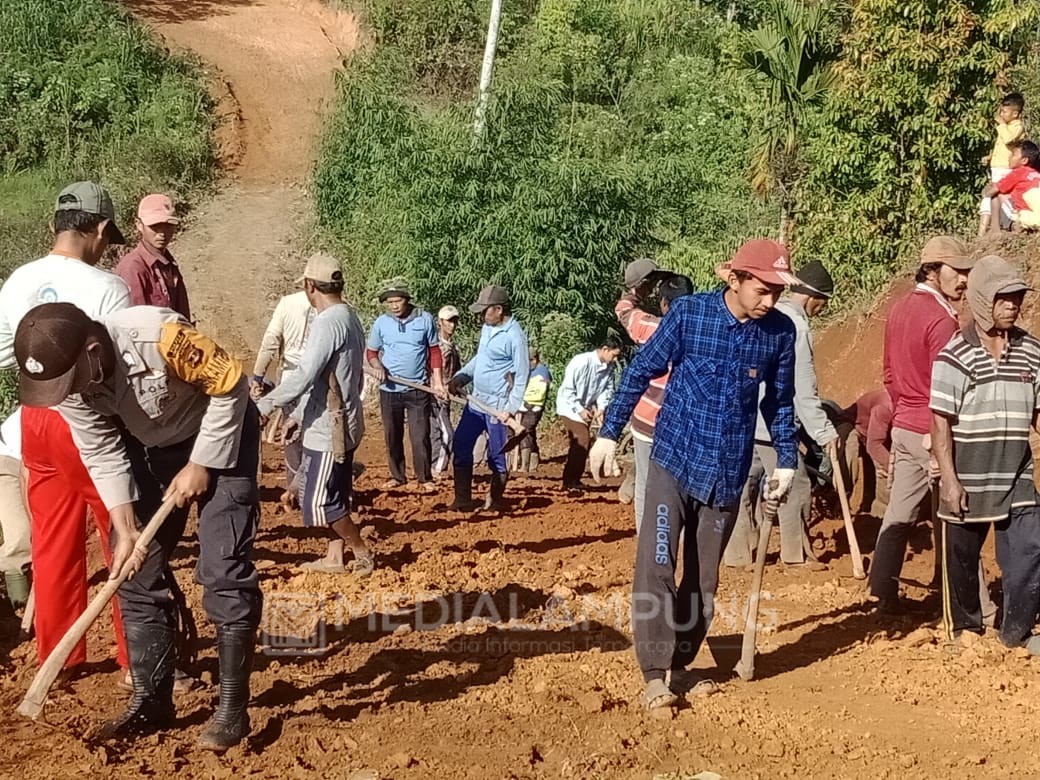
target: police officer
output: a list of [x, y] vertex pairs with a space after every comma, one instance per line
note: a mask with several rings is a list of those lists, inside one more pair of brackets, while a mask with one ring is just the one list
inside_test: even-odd
[[[204, 587], [203, 606], [216, 628], [220, 675], [219, 707], [200, 737], [199, 746], [222, 753], [248, 735], [248, 685], [262, 600], [251, 556], [258, 518], [259, 422], [240, 364], [171, 309], [144, 306], [120, 310], [95, 321], [70, 303], [47, 303], [30, 310], [17, 327], [14, 349], [20, 370], [19, 391], [25, 406], [60, 407], [95, 485], [112, 518], [113, 576], [131, 556], [136, 574], [120, 587], [118, 594], [124, 617], [134, 693], [126, 711], [100, 728], [99, 738], [152, 731], [173, 724], [175, 606], [171, 593], [169, 558], [183, 532], [190, 502], [197, 500], [200, 550], [195, 579]], [[175, 498], [177, 506], [143, 556], [133, 551], [141, 518], [150, 518], [166, 496]]]

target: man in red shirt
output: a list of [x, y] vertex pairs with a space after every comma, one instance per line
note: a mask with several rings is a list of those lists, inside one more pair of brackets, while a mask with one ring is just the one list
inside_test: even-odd
[[918, 507], [929, 492], [931, 467], [929, 450], [931, 369], [936, 356], [958, 329], [958, 314], [952, 304], [962, 301], [967, 285], [968, 272], [974, 263], [966, 246], [959, 239], [941, 235], [925, 243], [913, 291], [894, 305], [886, 322], [884, 342], [884, 383], [893, 404], [891, 497], [878, 535], [870, 577], [870, 593], [879, 599], [879, 613], [899, 613], [899, 580], [911, 528], [918, 515]]
[[140, 200], [135, 223], [142, 239], [137, 246], [121, 259], [115, 272], [128, 284], [132, 306], [143, 305], [159, 306], [172, 309], [191, 322], [188, 296], [182, 275], [168, 248], [180, 224], [170, 197], [160, 194], [151, 194]]
[[993, 197], [1000, 193], [1001, 208], [991, 210], [991, 220], [990, 231], [995, 232], [1002, 228], [1013, 229], [1018, 222], [1026, 227], [1036, 227], [1033, 207], [1036, 203], [1035, 199], [1026, 195], [1031, 191], [1040, 187], [1040, 148], [1034, 142], [1026, 140], [1011, 141], [1007, 146], [1011, 153], [1010, 162], [1011, 172], [1001, 178], [998, 182], [987, 184], [983, 191], [983, 197]]

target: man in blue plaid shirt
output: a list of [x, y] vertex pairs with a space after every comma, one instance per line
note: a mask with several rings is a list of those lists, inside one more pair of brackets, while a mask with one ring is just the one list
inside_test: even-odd
[[[647, 480], [644, 515], [638, 541], [632, 612], [635, 647], [646, 685], [644, 703], [648, 709], [671, 706], [677, 700], [666, 679], [693, 661], [712, 621], [721, 555], [734, 526], [740, 495], [750, 467], [759, 401], [759, 384], [766, 384], [760, 410], [769, 428], [778, 459], [765, 498], [782, 498], [790, 488], [798, 461], [794, 409], [794, 326], [790, 319], [773, 309], [785, 285], [799, 283], [791, 271], [787, 249], [772, 240], [756, 239], [747, 242], [716, 272], [727, 283], [720, 290], [675, 299], [656, 332], [625, 371], [590, 457], [592, 474], [617, 475], [616, 442], [633, 409], [652, 379], [672, 370], [657, 423]], [[682, 583], [674, 585], [680, 532], [685, 527]]]

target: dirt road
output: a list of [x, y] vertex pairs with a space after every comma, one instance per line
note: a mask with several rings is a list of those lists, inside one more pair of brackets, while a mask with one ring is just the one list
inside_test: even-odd
[[289, 243], [310, 216], [307, 192], [322, 115], [334, 92], [334, 74], [358, 41], [354, 16], [335, 11], [315, 0], [130, 0], [127, 4], [175, 50], [193, 52], [210, 71], [220, 100], [219, 147], [229, 174], [214, 197], [200, 206], [173, 247], [184, 272], [200, 327], [242, 358], [254, 352], [275, 300], [290, 289], [290, 280], [298, 276], [300, 254]]
[[[638, 704], [642, 684], [630, 645], [629, 606], [634, 538], [630, 508], [616, 504], [608, 487], [574, 500], [560, 490], [561, 458], [548, 462], [541, 477], [508, 491], [519, 498], [508, 516], [462, 516], [447, 511], [449, 486], [433, 497], [373, 489], [385, 480], [378, 425], [373, 419], [360, 456], [371, 466], [359, 484], [361, 521], [372, 528], [379, 569], [370, 579], [300, 573], [298, 563], [321, 552], [323, 542], [277, 511], [279, 451], [265, 453], [261, 527], [255, 554], [267, 601], [263, 626], [269, 633], [252, 682], [252, 736], [222, 759], [197, 750], [193, 745], [214, 704], [212, 685], [180, 697], [178, 729], [127, 745], [90, 746], [79, 735], [123, 702], [105, 624], [90, 634], [91, 674], [54, 693], [47, 710], [50, 726], [24, 722], [12, 714], [33, 673], [34, 649], [0, 630], [0, 776], [32, 780], [55, 777], [460, 778], [685, 778], [709, 769], [727, 778], [1033, 776], [1040, 679], [1036, 664], [987, 637], [947, 648], [927, 621], [938, 605], [922, 584], [931, 577], [930, 533], [919, 528], [905, 572], [908, 596], [924, 610], [918, 617], [882, 626], [864, 610], [862, 585], [854, 581], [835, 506], [818, 505], [811, 531], [826, 572], [779, 566], [774, 549], [765, 577], [766, 617], [754, 683], [740, 683], [731, 676], [750, 572], [724, 569], [712, 637], [695, 664], [723, 688], [660, 718], [645, 715]], [[135, 0], [134, 7], [174, 45], [189, 47], [218, 69], [241, 104], [241, 165], [219, 195], [200, 209], [177, 248], [195, 292], [202, 324], [244, 355], [254, 346], [266, 317], [265, 304], [296, 271], [286, 260], [294, 223], [307, 215], [305, 183], [321, 103], [331, 92], [332, 72], [354, 40], [353, 23], [314, 4], [251, 0]], [[175, 559], [176, 572], [201, 623], [201, 678], [211, 684], [216, 670], [211, 629], [202, 618], [199, 588], [190, 580], [198, 539], [190, 533]], [[870, 377], [848, 374], [847, 341], [835, 341], [829, 354], [842, 363], [842, 391], [853, 396]], [[864, 552], [870, 553], [878, 522], [864, 515], [856, 519]], [[102, 581], [100, 558], [93, 548], [94, 585]]]

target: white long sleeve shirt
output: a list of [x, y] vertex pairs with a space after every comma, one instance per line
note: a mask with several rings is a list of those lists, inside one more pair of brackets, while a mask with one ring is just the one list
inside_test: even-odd
[[305, 292], [301, 291], [282, 297], [279, 301], [263, 336], [253, 371], [254, 376], [264, 376], [272, 359], [281, 350], [283, 372], [292, 370], [299, 365], [306, 341], [308, 324], [313, 314], [313, 310], [309, 303]]
[[582, 423], [581, 411], [592, 408], [604, 411], [613, 396], [614, 390], [614, 363], [603, 363], [596, 350], [574, 356], [566, 368], [564, 378], [557, 392], [557, 415]]

